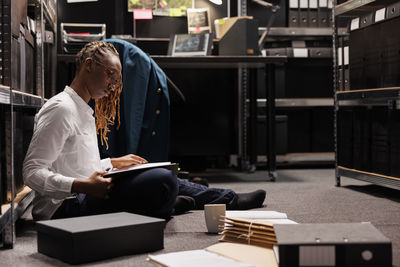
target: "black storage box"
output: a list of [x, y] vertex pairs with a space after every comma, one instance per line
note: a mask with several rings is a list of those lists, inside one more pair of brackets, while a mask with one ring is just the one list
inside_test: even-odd
[[166, 220], [123, 212], [100, 215], [87, 216], [63, 219], [41, 221], [37, 222], [37, 230], [38, 252], [42, 253], [48, 256], [56, 258], [71, 264], [77, 264], [125, 255], [155, 251], [163, 248], [163, 233]]
[[370, 223], [322, 223], [320, 224], [287, 224], [275, 225], [274, 227], [279, 249], [279, 267], [316, 266], [326, 266], [349, 267], [361, 266], [370, 267], [392, 267], [392, 245], [390, 240], [386, 237]]

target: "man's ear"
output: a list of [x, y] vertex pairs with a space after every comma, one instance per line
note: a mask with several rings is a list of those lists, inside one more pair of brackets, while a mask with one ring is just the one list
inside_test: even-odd
[[87, 72], [91, 72], [92, 70], [94, 65], [93, 62], [92, 58], [86, 58], [84, 62], [85, 68], [85, 69]]

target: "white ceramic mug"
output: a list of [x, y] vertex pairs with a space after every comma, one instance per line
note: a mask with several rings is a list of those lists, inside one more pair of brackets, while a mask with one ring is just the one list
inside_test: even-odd
[[225, 216], [226, 209], [226, 205], [224, 204], [205, 204], [204, 207], [205, 218], [207, 229], [209, 233], [218, 233], [220, 229], [218, 228], [221, 227], [225, 224], [219, 220], [223, 219], [222, 218], [221, 216]]

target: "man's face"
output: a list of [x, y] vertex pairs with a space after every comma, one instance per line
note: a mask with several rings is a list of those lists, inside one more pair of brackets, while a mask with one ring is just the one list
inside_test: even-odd
[[121, 71], [122, 67], [118, 56], [109, 53], [102, 59], [101, 63], [99, 60], [93, 60], [92, 64], [93, 64], [92, 70], [93, 70], [90, 80], [90, 84], [88, 84], [89, 92], [92, 99], [98, 99], [109, 95], [113, 91], [117, 89], [120, 85], [121, 81]]

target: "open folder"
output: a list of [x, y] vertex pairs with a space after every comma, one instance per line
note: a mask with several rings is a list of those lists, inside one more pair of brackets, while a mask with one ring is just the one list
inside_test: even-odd
[[112, 178], [121, 177], [127, 175], [131, 175], [144, 170], [156, 168], [165, 168], [171, 170], [176, 174], [178, 173], [178, 165], [177, 163], [165, 162], [157, 162], [153, 163], [148, 163], [137, 165], [132, 166], [130, 167], [118, 169], [114, 169], [110, 171], [102, 177], [114, 177]]
[[194, 250], [169, 253], [156, 255], [148, 255], [147, 261], [148, 261], [158, 266], [166, 267], [170, 266], [171, 267], [202, 267], [206, 266], [219, 267], [278, 267], [276, 257], [274, 251], [270, 249], [241, 244], [229, 243], [219, 243], [208, 247], [202, 250]]

